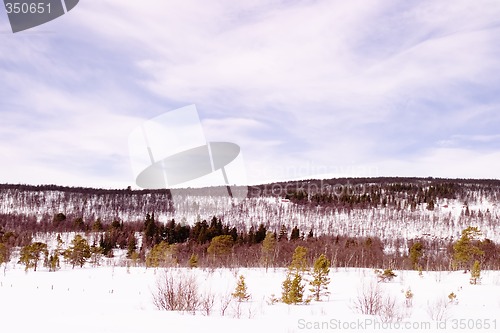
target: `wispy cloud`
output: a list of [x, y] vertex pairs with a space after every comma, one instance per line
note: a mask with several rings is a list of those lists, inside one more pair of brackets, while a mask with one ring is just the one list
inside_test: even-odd
[[[498, 162], [499, 95], [500, 77], [500, 5], [499, 1], [438, 3], [434, 1], [254, 1], [245, 3], [223, 0], [206, 2], [150, 0], [146, 2], [108, 0], [83, 2], [72, 12], [32, 33], [0, 36], [0, 116], [0, 152], [16, 155], [0, 167], [3, 176], [0, 181], [124, 186], [133, 181], [127, 162], [127, 134], [143, 120], [184, 105], [196, 103], [209, 140], [234, 141], [242, 146], [250, 181], [255, 182], [326, 173], [358, 176], [362, 173], [387, 175], [500, 177], [500, 171], [483, 167]], [[23, 178], [24, 164], [42, 170], [29, 178]], [[460, 163], [463, 159], [471, 159], [487, 164]], [[3, 19], [0, 29], [8, 29]]]

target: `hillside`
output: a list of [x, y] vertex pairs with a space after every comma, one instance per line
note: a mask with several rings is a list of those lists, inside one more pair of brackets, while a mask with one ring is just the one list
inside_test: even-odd
[[447, 240], [456, 239], [465, 227], [471, 225], [478, 226], [486, 238], [500, 242], [500, 234], [494, 230], [499, 225], [500, 207], [500, 180], [476, 180], [401, 178], [368, 178], [364, 179], [345, 179], [313, 180], [268, 184], [243, 188], [248, 194], [246, 200], [232, 201], [223, 188], [143, 191], [125, 190], [109, 190], [52, 186], [0, 185], [0, 226], [11, 228], [20, 223], [33, 226], [50, 225], [58, 213], [65, 214], [67, 224], [81, 218], [88, 226], [99, 218], [105, 225], [117, 220], [126, 224], [143, 222], [146, 214], [154, 212], [158, 221], [165, 222], [173, 219], [184, 224], [193, 225], [196, 221], [217, 216], [227, 224], [248, 230], [252, 226], [256, 227], [262, 223], [269, 230], [279, 231], [284, 225], [289, 231], [296, 226], [305, 234], [312, 230], [315, 235], [334, 234], [349, 236], [375, 236], [387, 241], [428, 237]]

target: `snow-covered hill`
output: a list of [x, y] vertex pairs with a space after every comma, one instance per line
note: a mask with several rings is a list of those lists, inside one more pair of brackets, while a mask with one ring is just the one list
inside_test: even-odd
[[283, 224], [289, 231], [296, 225], [305, 235], [312, 229], [315, 235], [334, 234], [353, 236], [376, 236], [387, 242], [392, 242], [398, 239], [429, 238], [447, 240], [456, 240], [462, 230], [468, 226], [476, 226], [483, 232], [483, 236], [500, 243], [500, 234], [496, 230], [500, 223], [500, 181], [402, 179], [382, 179], [340, 180], [261, 185], [250, 188], [248, 197], [241, 201], [232, 200], [223, 189], [177, 190], [174, 195], [169, 191], [104, 190], [56, 187], [40, 187], [5, 185], [0, 186], [0, 223], [6, 224], [9, 219], [51, 222], [56, 214], [63, 213], [71, 220], [80, 217], [89, 224], [99, 218], [106, 224], [118, 220], [125, 222], [143, 222], [146, 214], [154, 212], [158, 221], [164, 222], [173, 219], [179, 222], [191, 224], [201, 219], [209, 219], [213, 216], [221, 217], [225, 223], [240, 228], [256, 227], [262, 223], [270, 230], [279, 230]]

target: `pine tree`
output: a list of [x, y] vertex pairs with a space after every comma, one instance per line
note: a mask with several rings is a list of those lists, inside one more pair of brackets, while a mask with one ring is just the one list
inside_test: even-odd
[[296, 225], [292, 230], [290, 238], [290, 240], [298, 240], [300, 237], [300, 231], [298, 227]]
[[330, 278], [328, 277], [330, 270], [330, 262], [323, 253], [319, 258], [315, 261], [312, 274], [313, 279], [310, 283], [311, 287], [310, 291], [312, 292], [314, 296], [316, 301], [320, 301], [320, 297], [323, 295], [327, 296], [329, 294], [328, 290], [328, 286], [330, 282]]
[[177, 264], [177, 260], [176, 256], [177, 252], [177, 248], [175, 244], [169, 245], [167, 242], [163, 241], [153, 247], [146, 257], [146, 267], [168, 267]]
[[410, 260], [414, 269], [418, 269], [419, 266], [418, 263], [423, 254], [423, 245], [419, 242], [415, 242], [411, 247], [409, 253]]
[[263, 241], [261, 251], [261, 260], [265, 267], [267, 272], [269, 265], [273, 263], [274, 254], [275, 250], [276, 242], [274, 234], [271, 232], [267, 232], [264, 240]]
[[309, 240], [313, 238], [314, 238], [314, 236], [313, 229], [311, 228], [307, 236], [307, 240]]
[[100, 265], [100, 261], [102, 257], [104, 254], [104, 249], [99, 246], [98, 246], [95, 244], [94, 244], [90, 247], [90, 251], [91, 257], [90, 255], [91, 262], [93, 267], [96, 267]]
[[280, 231], [277, 238], [278, 242], [282, 241], [283, 240], [288, 240], [288, 233], [287, 229], [285, 225], [281, 225]]
[[302, 302], [303, 300], [304, 285], [302, 283], [302, 276], [298, 273], [293, 274], [289, 272], [286, 278], [282, 284], [282, 301], [286, 304], [297, 304]]
[[189, 263], [188, 263], [190, 268], [194, 268], [198, 267], [198, 255], [197, 255], [193, 253], [189, 259]]
[[157, 242], [159, 237], [158, 232], [158, 226], [155, 221], [155, 218], [154, 213], [151, 215], [148, 213], [145, 220], [144, 227], [144, 239], [145, 237], [144, 244], [147, 248], [148, 247], [155, 245]]
[[234, 292], [231, 294], [233, 298], [236, 298], [238, 302], [246, 301], [250, 299], [250, 295], [247, 293], [247, 289], [244, 276], [240, 275]]
[[459, 266], [464, 267], [464, 274], [471, 265], [475, 257], [483, 255], [485, 253], [477, 246], [478, 242], [478, 239], [481, 234], [480, 230], [476, 227], [468, 227], [462, 231], [461, 238], [453, 245], [454, 253], [454, 262]]
[[74, 239], [71, 242], [71, 246], [66, 250], [64, 254], [65, 258], [71, 263], [73, 269], [77, 264], [82, 268], [86, 261], [91, 257], [91, 253], [89, 244], [88, 244], [87, 240], [80, 235], [75, 235]]
[[26, 272], [30, 268], [34, 268], [34, 271], [37, 271], [38, 263], [41, 258], [42, 253], [45, 257], [48, 255], [47, 244], [39, 242], [34, 243], [30, 244], [23, 247], [20, 254], [20, 263], [24, 264]]
[[92, 227], [92, 231], [96, 232], [100, 232], [100, 231], [104, 230], [102, 223], [100, 218], [99, 218], [93, 223]]
[[287, 276], [285, 280], [282, 284], [282, 301], [287, 304], [294, 304], [301, 303], [303, 298], [304, 286], [302, 283], [302, 273], [308, 270], [307, 263], [307, 257], [306, 259], [307, 249], [302, 246], [296, 246], [292, 259], [292, 261], [288, 268]]
[[53, 251], [49, 257], [47, 258], [46, 259], [45, 266], [48, 267], [50, 272], [54, 272], [58, 270], [60, 267], [60, 263], [59, 254], [57, 251]]
[[267, 230], [265, 226], [261, 223], [259, 226], [259, 227], [255, 234], [255, 243], [260, 243], [264, 240], [267, 235]]
[[393, 271], [392, 269], [385, 269], [384, 271], [376, 270], [375, 271], [379, 280], [380, 281], [384, 282], [388, 281], [392, 281], [397, 276]]
[[306, 256], [307, 252], [307, 248], [306, 248], [302, 246], [297, 246], [295, 249], [289, 269], [290, 271], [294, 271], [299, 274], [304, 272], [308, 270], [307, 260]]
[[58, 234], [56, 239], [57, 243], [55, 252], [59, 255], [59, 256], [64, 254], [64, 252], [63, 247], [64, 243], [60, 235], [61, 234]]
[[282, 295], [281, 299], [283, 303], [288, 304], [292, 304], [291, 297], [292, 281], [290, 273], [288, 273], [285, 280], [282, 283]]
[[477, 260], [476, 260], [473, 265], [471, 269], [471, 274], [470, 283], [476, 285], [480, 280], [480, 273], [481, 271], [480, 266], [480, 262]]
[[208, 248], [207, 249], [207, 253], [212, 257], [213, 264], [217, 263], [217, 259], [221, 260], [226, 258], [231, 253], [234, 242], [233, 243], [233, 238], [229, 235], [222, 235], [213, 237]]
[[137, 243], [135, 235], [133, 233], [129, 235], [127, 242], [127, 258], [132, 258], [133, 254], [136, 253], [137, 247]]
[[9, 256], [10, 256], [9, 252], [9, 248], [3, 243], [0, 243], [0, 265], [3, 263], [7, 263], [9, 260]]

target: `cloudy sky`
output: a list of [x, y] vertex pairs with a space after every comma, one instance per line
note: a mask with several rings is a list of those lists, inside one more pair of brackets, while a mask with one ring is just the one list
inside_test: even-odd
[[207, 140], [234, 142], [241, 146], [248, 183], [318, 176], [424, 176], [463, 178], [500, 178], [500, 1], [407, 1], [261, 0], [247, 1], [83, 0], [71, 12], [49, 23], [24, 32], [12, 34], [5, 10], [0, 10], [0, 183], [52, 184], [114, 188], [134, 185], [128, 145], [129, 134], [144, 121], [187, 105], [196, 104]]

